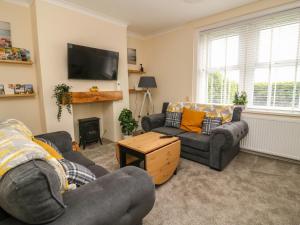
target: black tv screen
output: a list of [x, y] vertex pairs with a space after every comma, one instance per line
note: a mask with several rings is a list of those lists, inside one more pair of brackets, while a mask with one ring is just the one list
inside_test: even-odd
[[117, 80], [118, 70], [119, 53], [117, 52], [110, 51], [93, 48], [72, 44], [68, 44], [68, 79], [75, 79], [98, 80]]

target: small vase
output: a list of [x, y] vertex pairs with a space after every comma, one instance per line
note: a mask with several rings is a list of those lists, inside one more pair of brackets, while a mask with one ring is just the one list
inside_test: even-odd
[[235, 105], [235, 107], [238, 107], [242, 109], [243, 112], [246, 108], [246, 105]]
[[123, 134], [123, 139], [125, 139], [123, 140], [128, 139], [132, 137], [132, 135], [127, 135]]

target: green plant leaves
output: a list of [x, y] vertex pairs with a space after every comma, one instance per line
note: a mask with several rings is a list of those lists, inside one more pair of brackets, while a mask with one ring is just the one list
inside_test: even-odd
[[233, 102], [236, 105], [246, 105], [248, 102], [247, 97], [247, 93], [244, 91], [240, 92], [242, 93], [236, 92], [235, 94]]
[[71, 86], [69, 86], [63, 83], [62, 83], [55, 86], [53, 91], [53, 95], [52, 97], [56, 99], [56, 104], [58, 108], [57, 116], [57, 120], [60, 122], [63, 109], [63, 107], [66, 107], [67, 111], [71, 114], [72, 114], [72, 106], [71, 108], [72, 97], [69, 93], [71, 89]]
[[138, 123], [137, 122], [133, 117], [131, 110], [125, 108], [125, 109], [122, 110], [119, 116], [118, 121], [120, 121], [121, 129], [123, 134], [127, 135], [131, 135], [136, 128], [138, 127]]

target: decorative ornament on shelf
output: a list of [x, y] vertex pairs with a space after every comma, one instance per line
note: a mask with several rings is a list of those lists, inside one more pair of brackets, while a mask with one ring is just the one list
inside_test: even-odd
[[72, 95], [70, 94], [71, 86], [67, 86], [69, 85], [63, 83], [56, 85], [53, 91], [53, 96], [56, 100], [56, 104], [58, 108], [57, 116], [57, 120], [60, 121], [61, 119], [61, 118], [63, 107], [67, 107], [66, 108], [70, 115], [71, 113], [72, 115], [72, 109], [71, 105], [72, 101]]
[[235, 94], [233, 102], [233, 104], [242, 108], [245, 109], [246, 106], [248, 102], [247, 97], [247, 93], [244, 91], [243, 91], [240, 93], [237, 91]]
[[138, 125], [137, 121], [133, 118], [132, 111], [128, 109], [124, 108], [120, 114], [118, 119], [120, 123], [122, 132], [124, 139], [125, 139], [133, 135], [133, 131], [138, 127]]
[[140, 72], [143, 73], [144, 71], [143, 65], [141, 63], [140, 65]]
[[98, 92], [99, 91], [98, 86], [93, 86], [89, 89], [90, 91], [91, 92]]

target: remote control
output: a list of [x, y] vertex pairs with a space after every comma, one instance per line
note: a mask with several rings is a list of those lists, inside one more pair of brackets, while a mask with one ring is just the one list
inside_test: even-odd
[[172, 138], [174, 136], [170, 135], [166, 135], [164, 136], [160, 136], [161, 139], [168, 138]]

